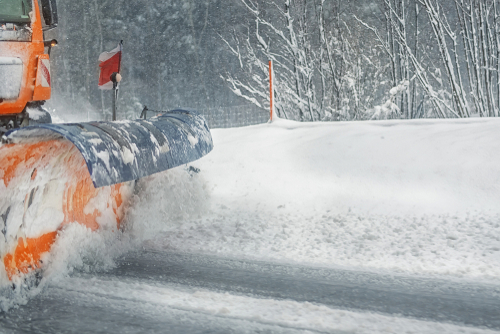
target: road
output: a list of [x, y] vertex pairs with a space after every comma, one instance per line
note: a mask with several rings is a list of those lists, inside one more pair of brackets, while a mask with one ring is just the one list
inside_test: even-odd
[[[185, 333], [313, 333], [317, 332], [340, 333], [353, 332], [342, 328], [336, 329], [324, 323], [318, 324], [314, 314], [327, 314], [323, 318], [334, 317], [339, 312], [351, 317], [346, 328], [356, 328], [356, 324], [365, 321], [362, 327], [369, 326], [371, 319], [362, 317], [374, 315], [375, 319], [402, 319], [400, 326], [420, 328], [423, 323], [465, 326], [466, 331], [483, 330], [500, 331], [500, 285], [435, 278], [410, 277], [399, 274], [385, 274], [353, 270], [331, 269], [220, 258], [214, 256], [148, 251], [129, 253], [118, 260], [116, 268], [102, 273], [75, 273], [66, 280], [51, 284], [26, 305], [0, 315], [0, 333], [7, 333], [109, 333], [113, 332], [128, 333], [154, 332]], [[374, 323], [374, 333], [378, 325]]]

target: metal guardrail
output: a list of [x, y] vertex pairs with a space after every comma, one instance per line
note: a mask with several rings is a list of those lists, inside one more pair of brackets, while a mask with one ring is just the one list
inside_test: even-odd
[[205, 118], [210, 128], [225, 128], [240, 127], [266, 123], [269, 119], [269, 111], [258, 107], [254, 105], [242, 105], [238, 106], [211, 108], [199, 111]]
[[[266, 123], [268, 122], [270, 116], [268, 111], [252, 104], [250, 105], [244, 105], [225, 107], [210, 108], [202, 110], [198, 109], [192, 109], [193, 110], [204, 116], [209, 128], [227, 128], [240, 127]], [[159, 111], [150, 109], [145, 105], [140, 117], [145, 119], [152, 116], [166, 113], [166, 111]], [[191, 108], [186, 109], [191, 110]]]

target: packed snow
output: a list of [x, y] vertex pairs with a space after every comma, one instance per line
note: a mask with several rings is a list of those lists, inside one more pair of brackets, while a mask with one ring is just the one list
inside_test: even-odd
[[99, 298], [95, 302], [115, 308], [121, 308], [121, 304], [133, 303], [136, 307], [134, 312], [146, 313], [151, 317], [164, 317], [173, 310], [202, 314], [216, 317], [222, 321], [233, 319], [249, 321], [244, 328], [233, 328], [233, 332], [248, 332], [248, 323], [254, 322], [262, 324], [276, 325], [288, 328], [304, 330], [304, 333], [318, 332], [323, 333], [392, 333], [396, 334], [411, 333], [428, 333], [453, 334], [464, 333], [485, 334], [497, 332], [486, 329], [474, 329], [450, 324], [395, 317], [371, 313], [361, 313], [344, 310], [337, 310], [326, 306], [303, 302], [248, 297], [197, 289], [178, 287], [166, 287], [161, 284], [151, 283], [147, 284], [127, 279], [91, 279], [73, 278], [60, 283], [59, 287], [65, 289], [72, 298], [94, 299]]

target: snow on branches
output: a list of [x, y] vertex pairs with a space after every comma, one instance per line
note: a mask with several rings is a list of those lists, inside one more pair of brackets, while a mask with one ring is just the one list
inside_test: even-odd
[[[380, 118], [463, 117], [478, 116], [498, 116], [500, 105], [500, 17], [498, 0], [390, 0], [366, 1], [363, 6], [374, 5], [375, 13], [381, 13], [377, 21], [365, 14], [361, 19], [351, 14], [353, 6], [349, 1], [329, 0], [275, 0], [271, 2], [259, 0], [239, 0], [250, 18], [244, 30], [235, 30], [231, 36], [221, 36], [230, 51], [238, 59], [242, 72], [222, 74], [233, 93], [261, 107], [269, 106], [267, 60], [274, 60], [276, 76], [276, 104], [279, 115], [301, 120], [346, 120]], [[398, 87], [396, 94], [390, 91]]]
[[[221, 36], [229, 51], [237, 58], [241, 68], [241, 73], [226, 73], [222, 75], [232, 92], [260, 107], [269, 107], [268, 61], [273, 60], [275, 68], [275, 88], [276, 110], [279, 116], [305, 121], [362, 119], [367, 117], [363, 112], [372, 99], [367, 93], [367, 77], [377, 76], [366, 74], [375, 68], [368, 57], [359, 53], [353, 43], [354, 38], [340, 14], [341, 1], [318, 0], [314, 1], [296, 0], [284, 0], [262, 3], [256, 0], [239, 0], [251, 17], [243, 32], [234, 30], [231, 36]], [[325, 9], [327, 1], [329, 15], [326, 19]]]

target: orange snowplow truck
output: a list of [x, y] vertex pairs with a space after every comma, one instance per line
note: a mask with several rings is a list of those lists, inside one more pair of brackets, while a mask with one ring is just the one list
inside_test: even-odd
[[44, 41], [44, 32], [57, 26], [58, 20], [56, 4], [55, 0], [40, 0], [40, 5], [38, 0], [0, 0], [0, 134], [14, 128], [43, 123], [51, 123], [51, 116], [43, 107], [44, 102], [51, 97], [51, 78], [49, 58], [51, 48], [57, 44], [56, 40]]
[[133, 121], [51, 124], [51, 117], [42, 104], [51, 96], [51, 82], [49, 58], [50, 50], [56, 44], [55, 40], [44, 42], [44, 31], [58, 26], [55, 0], [0, 0], [0, 284], [4, 276], [13, 281], [33, 273], [39, 273], [61, 231], [68, 225], [77, 223], [93, 231], [101, 229], [114, 232], [122, 229], [121, 223], [134, 188], [136, 180], [190, 163], [208, 154], [214, 148], [209, 128], [203, 116], [195, 111], [179, 109], [166, 112], [155, 112], [157, 116], [146, 118], [147, 108], [143, 110], [144, 118]]

